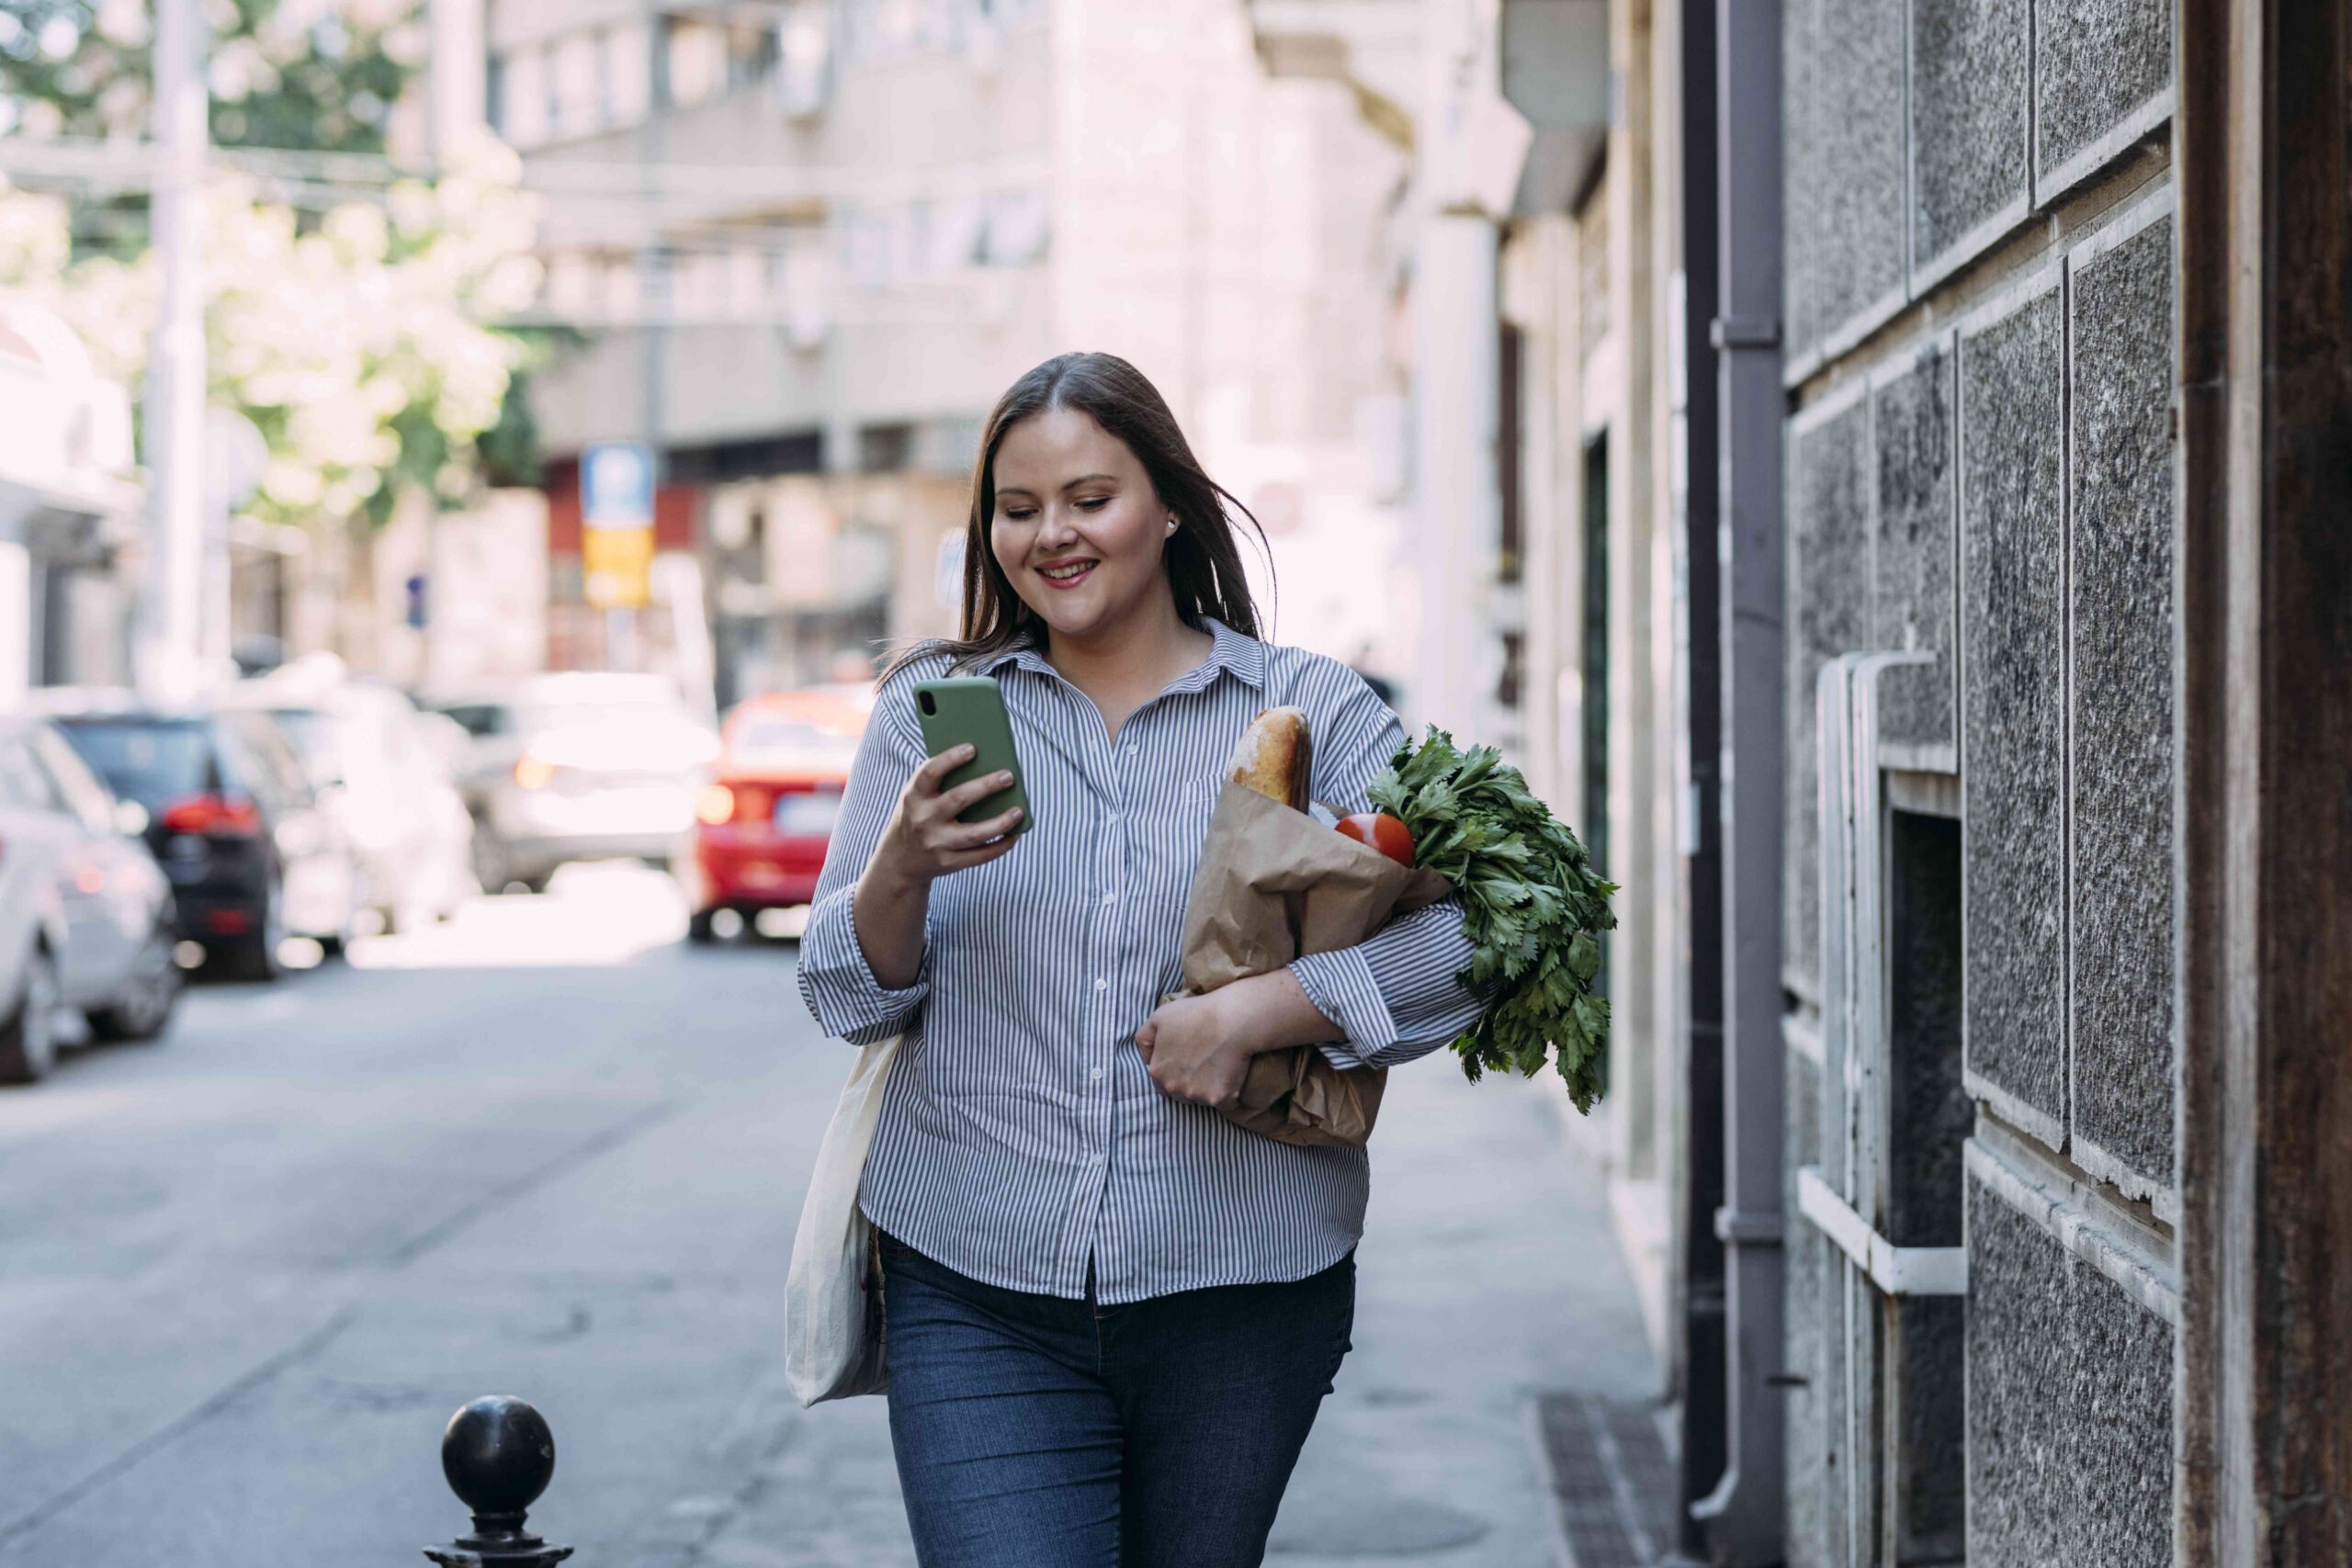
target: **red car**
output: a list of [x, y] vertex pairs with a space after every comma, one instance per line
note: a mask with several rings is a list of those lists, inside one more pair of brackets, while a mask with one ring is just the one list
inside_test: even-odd
[[731, 934], [763, 910], [806, 905], [813, 898], [852, 761], [871, 708], [870, 687], [828, 686], [751, 698], [733, 708], [723, 728], [713, 779], [700, 793], [689, 848], [673, 861], [689, 903], [689, 940], [704, 943]]

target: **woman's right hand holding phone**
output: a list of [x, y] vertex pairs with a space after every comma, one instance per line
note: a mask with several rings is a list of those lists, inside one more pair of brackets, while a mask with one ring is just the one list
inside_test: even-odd
[[910, 779], [875, 852], [872, 867], [905, 886], [926, 886], [943, 875], [994, 861], [1019, 842], [1013, 832], [1023, 815], [1019, 807], [971, 824], [958, 820], [962, 813], [1014, 782], [1010, 771], [987, 774], [952, 788], [944, 787], [948, 774], [973, 758], [973, 746], [958, 743], [920, 766]]

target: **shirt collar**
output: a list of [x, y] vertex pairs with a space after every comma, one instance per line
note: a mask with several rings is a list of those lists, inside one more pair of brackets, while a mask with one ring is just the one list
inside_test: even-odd
[[[1170, 685], [1170, 691], [1192, 692], [1207, 689], [1220, 673], [1229, 672], [1245, 684], [1262, 692], [1266, 682], [1266, 646], [1261, 640], [1233, 629], [1214, 617], [1203, 616], [1201, 624], [1212, 636], [1213, 645], [1208, 660]], [[979, 672], [992, 674], [1007, 664], [1059, 678], [1040, 651], [1034, 633], [979, 665]]]

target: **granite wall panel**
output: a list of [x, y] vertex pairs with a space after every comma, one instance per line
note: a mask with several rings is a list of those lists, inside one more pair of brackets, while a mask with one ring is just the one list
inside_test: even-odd
[[1871, 590], [1867, 403], [1859, 400], [1792, 432], [1787, 571], [1788, 639], [1783, 951], [1790, 970], [1818, 979], [1817, 823], [1815, 686], [1819, 668], [1830, 656], [1868, 647]]
[[1954, 747], [1956, 566], [1953, 469], [1955, 457], [1951, 355], [1940, 344], [1924, 350], [1910, 367], [1876, 389], [1872, 422], [1876, 496], [1873, 648], [1932, 652], [1939, 660], [1935, 670], [1905, 671], [1883, 686], [1881, 709], [1882, 740], [1911, 748]]
[[2000, 316], [1963, 332], [1960, 348], [1962, 753], [1965, 1058], [1968, 1067], [2044, 1123], [2030, 1129], [2056, 1143], [2064, 1123], [2064, 554], [2062, 488], [2063, 389], [2061, 295], [2052, 284]]
[[1972, 1568], [2165, 1568], [2172, 1562], [2172, 1328], [1975, 1180], [1968, 1184], [1971, 1267], [1967, 1304], [1967, 1562]]
[[2140, 1176], [2140, 1194], [2173, 1185], [2173, 818], [2171, 344], [2171, 220], [2165, 217], [2076, 265], [2072, 282], [2070, 602], [2072, 852], [2070, 936], [2073, 1131]]
[[2028, 0], [1911, 0], [1912, 266], [1915, 272], [1939, 273], [1963, 243], [1973, 243], [1986, 225], [2008, 213], [2021, 214], [2028, 197], [2030, 28]]
[[1819, 1162], [1820, 1068], [1801, 1051], [1786, 1051], [1782, 1213], [1789, 1217], [1786, 1231], [1784, 1330], [1788, 1371], [1796, 1381], [1786, 1386], [1784, 1406], [1787, 1568], [1830, 1568], [1833, 1522], [1843, 1519], [1833, 1488], [1842, 1488], [1842, 1473], [1836, 1461], [1834, 1423], [1838, 1414], [1829, 1337], [1837, 1254], [1815, 1227], [1798, 1216], [1795, 1185], [1799, 1168]]
[[2164, 0], [2037, 0], [2035, 35], [2035, 164], [2039, 197], [2047, 200], [2058, 175], [2086, 152], [2095, 164], [2098, 146], [2170, 85], [2172, 6]]
[[1792, 359], [1801, 357], [1849, 321], [1901, 297], [1905, 275], [1905, 217], [1903, 18], [1900, 9], [1880, 0], [1792, 0], [1783, 13], [1784, 207], [1788, 340]]

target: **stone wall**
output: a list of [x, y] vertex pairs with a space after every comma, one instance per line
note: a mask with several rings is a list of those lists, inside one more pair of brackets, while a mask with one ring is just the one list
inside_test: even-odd
[[[1840, 1254], [1792, 1209], [1788, 1262], [1788, 1561], [1792, 1565], [1941, 1560], [1934, 1539], [1961, 1524], [1971, 1564], [2152, 1564], [2170, 1560], [2173, 1172], [2172, 203], [2164, 167], [2172, 38], [2162, 0], [1790, 0], [1783, 16], [1789, 705], [1784, 956], [1790, 991], [1788, 1165], [1822, 1162], [1814, 679], [1824, 660], [1849, 649], [1917, 649], [1939, 657], [1887, 688], [1880, 763], [1915, 780], [1956, 774], [1956, 901], [1923, 911], [1933, 940], [1894, 942], [1890, 1021], [1871, 1111], [1889, 1135], [1893, 1207], [1871, 1218], [1897, 1246], [1965, 1246], [1968, 1294], [1905, 1299], [1888, 1315], [1870, 1387], [1896, 1392], [1885, 1464], [1841, 1451], [1853, 1400], [1826, 1321], [1840, 1292]], [[1888, 1495], [1849, 1532], [1849, 1473], [1883, 1473]]]

